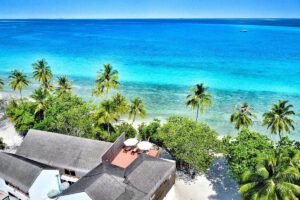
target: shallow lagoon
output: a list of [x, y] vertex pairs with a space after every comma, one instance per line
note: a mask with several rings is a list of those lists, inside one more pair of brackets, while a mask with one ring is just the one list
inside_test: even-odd
[[[147, 120], [157, 117], [164, 118], [173, 114], [182, 114], [194, 117], [194, 113], [189, 111], [184, 104], [185, 98], [191, 86], [196, 83], [203, 82], [210, 87], [214, 97], [214, 106], [199, 118], [208, 123], [222, 135], [235, 134], [229, 121], [229, 117], [235, 105], [245, 101], [249, 102], [254, 108], [257, 115], [256, 129], [266, 132], [264, 128], [259, 127], [262, 113], [271, 107], [271, 103], [281, 99], [288, 99], [295, 106], [297, 130], [293, 132], [293, 138], [300, 139], [300, 35], [299, 21], [294, 22], [294, 27], [285, 26], [285, 22], [279, 22], [273, 26], [267, 26], [267, 21], [259, 20], [253, 25], [244, 24], [239, 20], [226, 23], [221, 21], [173, 20], [51, 20], [0, 20], [0, 76], [6, 77], [8, 72], [16, 68], [22, 69], [25, 73], [30, 73], [32, 63], [39, 58], [46, 58], [56, 75], [66, 74], [70, 77], [75, 85], [75, 92], [89, 99], [96, 72], [101, 68], [103, 63], [111, 63], [120, 73], [120, 78], [122, 85], [121, 91], [129, 97], [139, 96], [145, 100], [148, 112]], [[240, 29], [248, 29], [248, 33], [241, 33]]]

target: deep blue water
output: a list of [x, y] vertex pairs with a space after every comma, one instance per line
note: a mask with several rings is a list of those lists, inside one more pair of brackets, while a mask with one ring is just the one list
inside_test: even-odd
[[[288, 99], [295, 106], [297, 127], [300, 127], [300, 19], [214, 19], [165, 20], [157, 19], [155, 20], [0, 20], [0, 76], [6, 77], [10, 71], [16, 68], [22, 69], [26, 73], [31, 73], [31, 64], [37, 59], [46, 58], [56, 75], [66, 74], [71, 78], [75, 86], [75, 91], [86, 98], [90, 98], [90, 93], [96, 73], [104, 63], [110, 63], [119, 71], [122, 84], [121, 90], [130, 98], [140, 96], [145, 100], [148, 112], [148, 119], [155, 117], [164, 117], [174, 114], [182, 114], [194, 117], [194, 113], [189, 111], [183, 104], [190, 87], [196, 83], [203, 82], [210, 87], [214, 97], [214, 107], [210, 108], [205, 115], [199, 117], [211, 125], [221, 134], [233, 134], [232, 125], [228, 122], [235, 105], [245, 101], [249, 102], [253, 106], [258, 117], [255, 128], [263, 132], [267, 131], [259, 125], [262, 113], [270, 108], [271, 103], [281, 99]], [[300, 138], [300, 128], [293, 132], [293, 138]], [[247, 29], [248, 33], [241, 33], [240, 29]]]

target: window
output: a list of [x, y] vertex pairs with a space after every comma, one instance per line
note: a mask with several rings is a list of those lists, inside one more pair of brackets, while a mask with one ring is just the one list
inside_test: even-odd
[[66, 169], [65, 170], [65, 174], [68, 175], [72, 176], [76, 176], [76, 175], [75, 171], [70, 170]]
[[73, 176], [75, 176], [75, 171], [70, 171], [70, 175]]

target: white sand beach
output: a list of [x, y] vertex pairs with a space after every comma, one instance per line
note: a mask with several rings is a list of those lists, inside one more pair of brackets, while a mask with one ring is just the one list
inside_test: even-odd
[[[3, 107], [2, 109], [0, 104], [0, 137], [4, 139], [3, 140], [7, 147], [9, 147], [13, 148], [20, 145], [22, 141], [22, 137], [17, 133], [13, 125], [9, 120], [9, 119], [6, 118], [5, 119]], [[2, 92], [0, 94], [0, 103], [4, 103], [5, 99], [7, 99], [11, 98], [11, 94]]]
[[4, 139], [3, 140], [6, 145], [6, 146], [11, 147], [19, 146], [20, 145], [22, 141], [22, 137], [17, 133], [12, 123], [10, 123], [8, 119], [7, 119], [0, 121], [0, 137]]
[[207, 174], [198, 175], [195, 179], [191, 179], [185, 175], [179, 173], [175, 184], [168, 194], [165, 200], [240, 200], [241, 198], [238, 192], [238, 184], [227, 175], [227, 167], [224, 158], [219, 158], [221, 159], [216, 160], [209, 170]]

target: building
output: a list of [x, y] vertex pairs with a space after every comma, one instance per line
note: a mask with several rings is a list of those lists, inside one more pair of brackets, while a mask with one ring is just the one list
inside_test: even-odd
[[[176, 172], [175, 162], [158, 158], [145, 154], [141, 154], [137, 156], [133, 155], [129, 152], [124, 153], [122, 145], [125, 139], [125, 135], [121, 135], [108, 151], [102, 156], [102, 163], [95, 168], [68, 189], [62, 192], [58, 200], [162, 200], [174, 184], [175, 182], [175, 170]], [[122, 157], [127, 159], [123, 161]]]
[[0, 191], [5, 194], [8, 194], [19, 199], [24, 200], [30, 199], [33, 200], [39, 200], [46, 199], [49, 192], [53, 190], [59, 190], [60, 181], [59, 176], [59, 172], [58, 170], [41, 163], [33, 161], [29, 159], [24, 158], [17, 155], [0, 152], [0, 162], [1, 160], [0, 169]]
[[76, 177], [80, 177], [84, 175], [101, 163], [101, 158], [104, 153], [109, 149], [112, 143], [95, 140], [88, 139], [60, 134], [49, 132], [34, 130], [30, 129], [23, 141], [21, 145], [17, 150], [16, 154], [23, 157], [51, 166], [60, 170], [60, 173]]
[[[59, 192], [63, 189], [61, 183], [67, 183], [71, 185], [56, 196], [58, 200], [162, 200], [173, 185], [175, 181], [175, 162], [159, 158], [159, 151], [154, 149], [144, 152], [137, 152], [133, 149], [128, 152], [124, 148], [125, 134], [123, 134], [113, 143], [81, 138], [54, 133], [34, 130], [30, 130], [15, 154], [11, 154], [1, 153], [0, 161], [7, 164], [0, 167], [0, 192], [4, 188], [10, 187], [20, 192], [19, 196], [7, 190], [4, 191], [11, 194], [21, 199], [44, 199], [50, 191], [55, 190]], [[17, 167], [16, 162], [21, 163], [27, 167]], [[24, 182], [28, 177], [28, 181]], [[45, 188], [42, 190], [37, 188]]]

